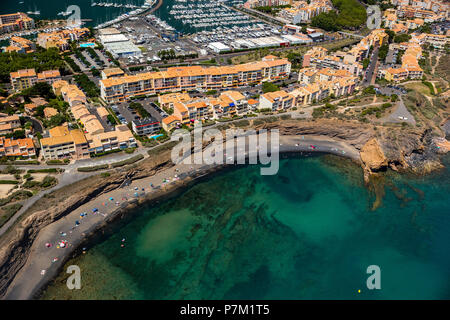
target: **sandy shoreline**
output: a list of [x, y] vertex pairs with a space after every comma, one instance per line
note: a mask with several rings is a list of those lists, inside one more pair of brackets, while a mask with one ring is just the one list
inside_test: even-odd
[[[130, 185], [115, 189], [98, 197], [79, 207], [64, 217], [50, 224], [42, 229], [33, 243], [30, 252], [24, 265], [11, 282], [3, 299], [13, 300], [18, 299], [34, 299], [48, 283], [57, 276], [61, 269], [77, 248], [85, 241], [89, 241], [89, 237], [100, 230], [111, 221], [142, 203], [159, 200], [182, 188], [188, 187], [194, 180], [221, 169], [222, 165], [195, 165], [177, 164], [152, 176], [132, 181]], [[322, 136], [280, 136], [280, 153], [299, 152], [316, 152], [329, 153], [350, 158], [359, 162], [359, 150], [345, 143]], [[69, 245], [65, 248], [57, 248], [57, 244], [62, 240], [67, 240]], [[82, 212], [88, 213], [84, 218], [79, 217]], [[46, 243], [52, 243], [52, 248], [46, 248]], [[98, 212], [94, 214], [92, 208], [98, 208]], [[75, 227], [75, 221], [79, 221], [79, 225]], [[171, 182], [163, 182], [166, 178]], [[65, 236], [61, 236], [61, 232], [65, 232]], [[309, 145], [315, 145], [314, 150]], [[44, 269], [46, 274], [40, 274]]]

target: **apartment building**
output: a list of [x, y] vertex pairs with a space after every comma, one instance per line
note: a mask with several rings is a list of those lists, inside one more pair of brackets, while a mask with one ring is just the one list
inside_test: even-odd
[[305, 1], [296, 1], [292, 2], [291, 7], [285, 8], [279, 12], [278, 16], [287, 20], [294, 24], [310, 22], [312, 18], [318, 15], [323, 12], [327, 12], [333, 10], [333, 6], [329, 0], [311, 0], [309, 3]]
[[220, 94], [220, 99], [227, 102], [234, 104], [236, 110], [236, 114], [239, 115], [244, 115], [248, 113], [248, 105], [244, 95], [238, 91], [233, 90], [229, 90], [224, 92]]
[[49, 130], [49, 137], [40, 139], [42, 155], [45, 160], [69, 158], [76, 159], [82, 159], [89, 158], [90, 154], [89, 153], [88, 143], [82, 131], [78, 129], [70, 130], [65, 126], [59, 126]]
[[17, 92], [20, 91], [24, 90], [33, 86], [37, 81], [37, 77], [36, 73], [34, 69], [22, 69], [24, 70], [19, 70], [16, 72], [11, 72], [10, 75], [10, 79], [13, 90]]
[[162, 120], [162, 128], [167, 132], [169, 132], [176, 127], [181, 124], [179, 119], [175, 116], [173, 115], [171, 115], [163, 119]]
[[103, 80], [106, 79], [112, 78], [121, 77], [125, 75], [125, 73], [122, 69], [118, 68], [107, 68], [102, 70], [101, 75]]
[[191, 98], [188, 93], [181, 93], [175, 92], [177, 93], [172, 93], [161, 95], [158, 96], [158, 104], [159, 102], [161, 108], [172, 109], [173, 109], [173, 104], [176, 102], [186, 102], [190, 100], [191, 100]]
[[5, 48], [5, 52], [10, 52], [25, 53], [23, 54], [34, 52], [35, 48], [36, 50], [35, 44], [31, 41], [27, 39], [20, 37], [14, 36], [10, 38], [10, 44], [9, 46]]
[[320, 69], [314, 68], [304, 68], [299, 71], [299, 82], [302, 86], [289, 93], [295, 97], [295, 106], [304, 106], [315, 101], [319, 101], [333, 95], [336, 97], [352, 94], [356, 88], [357, 78], [349, 72], [345, 70], [336, 70], [329, 68], [324, 68]]
[[19, 116], [15, 114], [15, 115], [8, 116], [4, 117], [0, 117], [0, 135], [8, 134], [9, 133], [13, 133], [13, 132], [21, 127], [20, 120]]
[[101, 96], [106, 102], [123, 101], [126, 99], [137, 95], [154, 94], [161, 92], [172, 91], [204, 90], [236, 87], [262, 83], [262, 81], [271, 81], [289, 78], [291, 63], [286, 59], [263, 58], [262, 61], [232, 66], [203, 67], [201, 66], [179, 67], [168, 68], [166, 71], [155, 72], [151, 72], [108, 79], [100, 80]]
[[412, 39], [410, 40], [416, 39], [421, 45], [426, 44], [434, 48], [439, 49], [444, 49], [449, 40], [448, 36], [444, 35], [432, 34], [423, 33], [419, 34], [414, 34]]
[[96, 134], [103, 133], [105, 130], [101, 123], [96, 116], [92, 114], [84, 104], [77, 104], [70, 108], [70, 110], [75, 119], [83, 126], [86, 133]]
[[388, 81], [399, 82], [408, 79], [421, 79], [423, 75], [423, 69], [419, 65], [418, 61], [422, 56], [422, 50], [420, 46], [416, 41], [417, 39], [412, 38], [410, 42], [403, 43], [392, 46], [392, 50], [406, 50], [402, 56], [401, 60], [402, 62], [401, 67], [390, 67], [380, 68], [377, 75], [379, 78], [383, 78]]
[[253, 99], [249, 99], [247, 102], [248, 107], [249, 111], [256, 111], [254, 110], [258, 109], [259, 105], [259, 100]]
[[114, 131], [105, 132], [97, 134], [86, 134], [86, 138], [88, 142], [89, 146], [89, 152], [94, 154], [99, 153], [106, 152], [119, 149], [124, 149], [128, 148], [137, 147], [137, 144], [133, 135], [126, 125], [122, 124], [116, 126]]
[[36, 150], [34, 146], [33, 140], [31, 138], [17, 139], [12, 139], [8, 138], [0, 137], [0, 157], [7, 156], [13, 156], [32, 157], [36, 155]]
[[50, 48], [55, 47], [62, 51], [69, 49], [69, 42], [74, 41], [89, 35], [89, 28], [71, 28], [73, 29], [68, 29], [56, 31], [49, 33], [39, 33], [36, 41], [38, 45], [46, 49]]
[[13, 90], [17, 91], [21, 91], [31, 87], [38, 82], [45, 82], [51, 85], [55, 82], [61, 80], [61, 76], [59, 70], [52, 70], [44, 71], [40, 73], [36, 74], [35, 69], [25, 69], [10, 73], [10, 79]]
[[223, 98], [213, 98], [209, 99], [208, 104], [211, 108], [213, 113], [213, 118], [215, 119], [226, 118], [231, 118], [236, 115], [236, 107], [234, 103], [230, 99], [226, 97], [221, 97]]
[[33, 29], [35, 25], [33, 19], [26, 14], [21, 12], [10, 14], [0, 15], [0, 33], [6, 33], [16, 31]]
[[51, 85], [55, 82], [61, 80], [61, 76], [59, 70], [48, 70], [46, 71], [42, 71], [42, 72], [37, 74], [37, 82], [45, 82]]
[[97, 107], [96, 110], [97, 113], [102, 120], [106, 122], [107, 120], [108, 122], [108, 117], [110, 114], [106, 108], [104, 107]]
[[[80, 90], [76, 85], [72, 85], [68, 84], [61, 87], [60, 87], [59, 91], [64, 100], [72, 107], [77, 105], [80, 104], [85, 104], [87, 103], [87, 99], [85, 95], [82, 90]], [[60, 82], [58, 82], [57, 87], [53, 87], [55, 91], [55, 95], [58, 90], [57, 88], [60, 84]]]
[[161, 128], [161, 126], [160, 122], [155, 119], [151, 117], [149, 118], [141, 119], [132, 121], [132, 129], [137, 135], [141, 136], [152, 135], [159, 132]]
[[286, 110], [294, 106], [294, 97], [288, 93], [283, 90], [279, 90], [281, 91], [269, 92], [264, 94], [260, 96], [259, 101], [259, 109], [269, 109], [273, 111]]
[[[349, 58], [333, 55], [327, 55], [327, 49], [320, 47], [314, 47], [306, 52], [304, 56], [303, 63], [303, 67], [326, 68], [330, 68], [338, 70], [345, 70], [349, 71], [352, 75], [357, 76], [362, 75], [363, 71], [362, 63], [356, 62], [357, 58], [350, 53], [348, 54]], [[348, 63], [348, 60], [353, 60], [353, 63]]]

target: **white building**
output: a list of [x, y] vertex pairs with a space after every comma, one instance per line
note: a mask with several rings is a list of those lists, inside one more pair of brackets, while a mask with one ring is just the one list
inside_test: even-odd
[[232, 49], [228, 46], [227, 46], [221, 42], [213, 42], [209, 44], [208, 47], [209, 48], [214, 51], [214, 52], [219, 53], [226, 51], [230, 51]]

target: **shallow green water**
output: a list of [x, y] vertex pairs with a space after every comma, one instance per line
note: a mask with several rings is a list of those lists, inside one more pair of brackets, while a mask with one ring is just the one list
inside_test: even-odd
[[[157, 206], [140, 209], [130, 221], [117, 224], [111, 234], [105, 236], [84, 254], [68, 262], [80, 266], [82, 274], [82, 290], [69, 291], [65, 285], [66, 274], [61, 274], [45, 293], [43, 299], [450, 299], [450, 230], [449, 169], [423, 178], [403, 177], [391, 173], [386, 179], [385, 195], [382, 206], [375, 211], [370, 211], [374, 198], [363, 185], [361, 169], [348, 161], [332, 156], [282, 159], [278, 176], [260, 176], [258, 166], [249, 166], [220, 173], [207, 181], [199, 183], [182, 194]], [[367, 275], [366, 270], [369, 265], [378, 265], [381, 269], [381, 290], [369, 290], [366, 286]], [[121, 239], [126, 237], [126, 246], [121, 248]]]

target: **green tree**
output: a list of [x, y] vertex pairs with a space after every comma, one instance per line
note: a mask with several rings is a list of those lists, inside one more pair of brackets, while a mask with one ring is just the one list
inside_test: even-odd
[[274, 92], [279, 90], [279, 87], [276, 85], [270, 82], [263, 82], [262, 85], [262, 89], [263, 93], [272, 92]]

